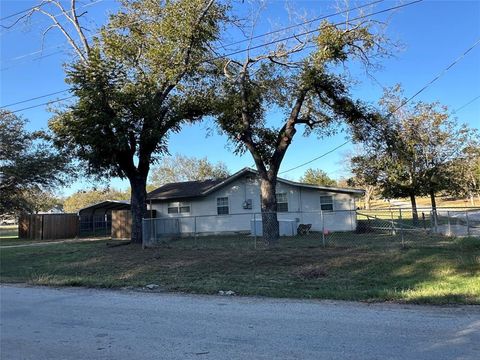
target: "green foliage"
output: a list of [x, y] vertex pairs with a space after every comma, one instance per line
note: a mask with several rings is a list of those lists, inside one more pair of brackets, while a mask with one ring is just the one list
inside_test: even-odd
[[300, 178], [300, 182], [309, 184], [313, 184], [323, 186], [336, 186], [337, 182], [329, 177], [326, 172], [320, 169], [314, 169], [310, 168], [305, 171], [304, 175]]
[[102, 190], [93, 189], [87, 190], [80, 190], [69, 196], [64, 200], [63, 205], [65, 212], [77, 212], [81, 209], [94, 204], [107, 200], [129, 200], [130, 195], [128, 190], [124, 191], [114, 189], [106, 188]]
[[386, 91], [380, 102], [385, 115], [385, 120], [379, 123], [376, 129], [366, 137], [364, 144], [365, 153], [352, 158], [353, 172], [366, 183], [380, 186], [383, 196], [389, 198], [428, 195], [441, 191], [447, 191], [456, 187], [458, 180], [458, 173], [455, 169], [459, 162], [463, 159], [466, 149], [478, 143], [478, 134], [476, 130], [458, 124], [455, 119], [451, 118], [446, 108], [437, 103], [416, 102], [395, 111], [406, 100], [403, 96], [402, 90], [398, 85]]
[[110, 20], [89, 46], [86, 56], [67, 69], [67, 80], [77, 100], [73, 105], [58, 112], [49, 125], [55, 134], [57, 146], [64, 148], [86, 163], [86, 173], [100, 177], [116, 176], [129, 179], [131, 185], [132, 231], [132, 241], [139, 243], [142, 237], [141, 222], [146, 210], [146, 184], [151, 164], [155, 162], [159, 154], [167, 153], [168, 138], [170, 134], [179, 131], [182, 124], [200, 119], [209, 113], [213, 90], [209, 81], [207, 59], [213, 55], [209, 45], [217, 39], [220, 23], [224, 18], [225, 8], [214, 1], [198, 0], [159, 1], [155, 0], [124, 0], [120, 11], [111, 16]]
[[63, 154], [54, 151], [47, 135], [42, 132], [29, 133], [25, 129], [26, 121], [5, 110], [0, 110], [0, 213], [10, 214], [22, 211], [32, 211], [45, 210], [50, 206], [48, 201], [50, 191], [57, 186], [64, 184], [67, 175], [71, 173], [69, 159]]
[[91, 45], [87, 61], [78, 61], [67, 69], [67, 80], [78, 100], [75, 104], [57, 113], [50, 123], [50, 128], [55, 132], [57, 145], [64, 147], [88, 164], [87, 172], [103, 177], [108, 176], [131, 177], [148, 175], [149, 166], [155, 159], [154, 154], [165, 153], [169, 134], [179, 130], [182, 123], [199, 119], [208, 112], [208, 101], [211, 95], [204, 79], [205, 71], [202, 62], [210, 53], [207, 45], [217, 38], [219, 20], [223, 18], [224, 7], [201, 0], [163, 1], [142, 0], [138, 1], [124, 1], [121, 10], [112, 16], [109, 22]]
[[[346, 124], [352, 131], [355, 138], [361, 139], [378, 120], [376, 114], [364, 104], [350, 98], [347, 78], [339, 74], [334, 67], [341, 62], [358, 59], [368, 61], [364, 58], [376, 50], [376, 43], [381, 40], [380, 36], [374, 33], [368, 23], [353, 26], [349, 31], [325, 22], [319, 28], [321, 35], [305, 44], [313, 45], [316, 49], [306, 56], [298, 55], [298, 48], [288, 49], [286, 44], [280, 44], [276, 50], [250, 57], [242, 63], [233, 59], [221, 64], [221, 72], [226, 75], [219, 80], [215, 116], [220, 130], [227, 135], [236, 153], [241, 154], [248, 150], [252, 155], [261, 174], [271, 170], [270, 178], [275, 178], [284, 155], [300, 125], [304, 126], [304, 136], [314, 133], [319, 137], [334, 134], [342, 124]], [[275, 124], [267, 124], [267, 117], [272, 111], [285, 114], [277, 117]]]
[[156, 187], [162, 186], [167, 183], [212, 179], [219, 179], [228, 177], [230, 175], [225, 163], [221, 162], [214, 164], [210, 162], [207, 158], [202, 158], [188, 157], [177, 154], [172, 157], [164, 157], [157, 167], [152, 170], [150, 182]]

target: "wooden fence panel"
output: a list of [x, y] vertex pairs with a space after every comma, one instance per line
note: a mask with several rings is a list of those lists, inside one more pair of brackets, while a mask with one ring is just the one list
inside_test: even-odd
[[112, 220], [111, 235], [112, 239], [131, 239], [131, 226], [132, 222], [131, 215], [131, 210], [112, 210]]
[[36, 240], [65, 239], [78, 237], [79, 228], [79, 220], [77, 214], [22, 214], [19, 219], [19, 238], [23, 239]]
[[43, 239], [65, 239], [74, 238], [78, 236], [79, 228], [79, 218], [77, 214], [43, 214]]

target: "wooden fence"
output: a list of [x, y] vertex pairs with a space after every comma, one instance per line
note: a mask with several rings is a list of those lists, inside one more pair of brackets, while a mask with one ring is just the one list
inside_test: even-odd
[[[88, 225], [87, 231], [81, 231], [80, 223], [80, 217], [76, 214], [22, 214], [19, 219], [19, 239], [39, 240], [56, 239], [65, 239], [88, 236], [93, 237], [106, 237], [110, 234], [113, 239], [131, 239], [131, 224], [132, 222], [130, 210], [113, 210], [111, 217], [111, 234], [110, 232], [110, 223], [106, 216], [100, 216], [105, 222], [95, 233], [95, 218], [91, 216], [85, 220], [89, 223], [84, 225]], [[147, 213], [150, 215], [156, 216], [156, 211]], [[90, 230], [93, 225], [93, 232]]]
[[65, 239], [77, 237], [79, 232], [79, 219], [77, 214], [22, 214], [19, 219], [19, 238], [24, 239], [36, 240]]
[[130, 210], [112, 210], [112, 228], [111, 235], [112, 239], [131, 239], [131, 227], [132, 219]]

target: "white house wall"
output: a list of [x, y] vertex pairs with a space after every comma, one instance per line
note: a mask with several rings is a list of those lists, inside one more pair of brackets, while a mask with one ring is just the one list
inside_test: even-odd
[[[252, 219], [261, 219], [260, 192], [258, 181], [250, 182], [245, 178], [241, 178], [204, 197], [181, 201], [190, 203], [190, 214], [168, 214], [168, 201], [152, 202], [152, 209], [156, 210], [157, 217], [170, 218], [174, 217], [179, 219], [181, 233], [223, 233], [250, 232]], [[320, 196], [332, 195], [334, 200], [334, 212], [323, 211], [326, 231], [350, 231], [355, 229], [356, 225], [355, 208], [354, 196], [348, 194], [329, 192], [301, 187], [279, 182], [277, 186], [277, 193], [287, 193], [288, 203], [288, 212], [278, 212], [278, 220], [294, 220], [299, 224], [312, 224], [312, 231], [323, 231], [320, 207]], [[228, 197], [229, 209], [229, 215], [217, 215], [217, 197]], [[243, 209], [243, 203], [250, 198], [252, 202], [252, 209]]]

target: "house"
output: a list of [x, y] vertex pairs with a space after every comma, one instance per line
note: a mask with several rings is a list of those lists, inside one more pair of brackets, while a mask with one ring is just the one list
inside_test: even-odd
[[[148, 209], [155, 210], [155, 218], [176, 219], [180, 234], [247, 233], [261, 235], [260, 181], [256, 170], [245, 168], [225, 179], [169, 183], [147, 194], [147, 201]], [[295, 235], [299, 224], [312, 224], [311, 231], [352, 231], [356, 229], [355, 203], [357, 198], [363, 195], [363, 190], [320, 186], [300, 183], [284, 179], [278, 178], [276, 191], [277, 195], [277, 209], [281, 235]]]

